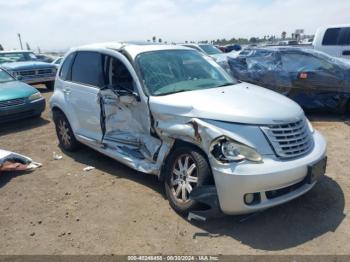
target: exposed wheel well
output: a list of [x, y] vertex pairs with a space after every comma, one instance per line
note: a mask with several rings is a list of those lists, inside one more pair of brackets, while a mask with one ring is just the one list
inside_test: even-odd
[[55, 107], [52, 108], [53, 119], [55, 116], [56, 115], [58, 114], [56, 113], [60, 113], [64, 115], [65, 115], [63, 111], [59, 108], [55, 106]]
[[[163, 163], [159, 177], [159, 180], [164, 181], [165, 177], [165, 163], [167, 162], [170, 155], [174, 150], [180, 147], [190, 147], [195, 149], [202, 153], [202, 154], [205, 158], [207, 161], [211, 169], [211, 166], [209, 160], [206, 153], [198, 146], [196, 145], [182, 140], [176, 139], [174, 144], [166, 158], [164, 159]], [[212, 175], [212, 170], [210, 170], [211, 175], [212, 179], [211, 178], [210, 184], [213, 184], [214, 186], [215, 182], [214, 179]]]

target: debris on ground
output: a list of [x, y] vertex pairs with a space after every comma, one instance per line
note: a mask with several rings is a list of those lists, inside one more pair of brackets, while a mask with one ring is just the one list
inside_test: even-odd
[[42, 166], [42, 164], [34, 162], [33, 160], [28, 157], [12, 152], [0, 149], [0, 174], [1, 172], [10, 171], [25, 171], [29, 172], [33, 170]]
[[88, 166], [86, 167], [82, 170], [87, 172], [92, 170], [96, 168], [92, 166]]
[[63, 156], [58, 154], [55, 152], [53, 152], [53, 160], [60, 160], [64, 157]]
[[350, 126], [350, 120], [346, 120], [344, 123]]

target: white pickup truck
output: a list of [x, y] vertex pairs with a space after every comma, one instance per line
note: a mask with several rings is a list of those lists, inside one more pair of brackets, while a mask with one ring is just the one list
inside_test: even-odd
[[345, 25], [341, 25], [329, 26], [320, 27], [317, 31], [314, 39], [313, 44], [314, 49], [327, 53], [332, 56], [342, 58], [350, 59], [350, 24]]

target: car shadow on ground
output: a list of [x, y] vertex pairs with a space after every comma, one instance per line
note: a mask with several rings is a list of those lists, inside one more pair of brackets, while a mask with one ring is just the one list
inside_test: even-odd
[[34, 128], [40, 127], [42, 126], [50, 123], [50, 121], [40, 117], [33, 117], [31, 118], [23, 119], [14, 121], [12, 122], [2, 123], [1, 125], [0, 132], [0, 136], [3, 135], [11, 134], [23, 131]]
[[[195, 238], [207, 237], [212, 238], [225, 236], [238, 240], [244, 244], [256, 249], [275, 251], [295, 247], [329, 232], [334, 232], [341, 223], [345, 216], [344, 212], [345, 200], [343, 192], [338, 183], [329, 177], [325, 176], [318, 183], [310, 192], [293, 201], [280, 206], [250, 215], [238, 216], [226, 216], [202, 222], [194, 221], [188, 222], [202, 231], [191, 236]], [[81, 149], [73, 153], [65, 152], [65, 154], [82, 164], [94, 166], [99, 170], [117, 177], [131, 180], [148, 187], [157, 192], [164, 198], [166, 198], [163, 187], [163, 183], [159, 182], [158, 177], [137, 172], [116, 161], [101, 154], [83, 145]]]
[[302, 244], [329, 232], [334, 232], [341, 223], [345, 217], [344, 211], [345, 201], [343, 192], [338, 183], [325, 175], [319, 182], [310, 192], [293, 201], [277, 207], [249, 215], [241, 216], [227, 216], [203, 222], [194, 221], [192, 224], [208, 233], [199, 232], [193, 235], [193, 238], [207, 237], [211, 238], [225, 236], [231, 237], [252, 248], [269, 251], [276, 251], [294, 247]]
[[76, 161], [87, 166], [92, 166], [101, 171], [109, 174], [117, 178], [121, 178], [131, 180], [135, 182], [146, 186], [158, 193], [165, 198], [165, 193], [163, 188], [163, 184], [159, 181], [157, 176], [153, 175], [145, 174], [134, 170], [121, 163], [90, 148], [86, 146], [82, 145], [76, 152], [70, 152], [64, 151], [63, 153], [70, 157]]

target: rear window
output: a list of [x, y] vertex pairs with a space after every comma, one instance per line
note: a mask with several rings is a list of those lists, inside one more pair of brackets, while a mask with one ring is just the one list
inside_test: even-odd
[[102, 68], [102, 55], [96, 52], [78, 52], [74, 61], [72, 69], [72, 81], [75, 82], [93, 86], [98, 87], [102, 87], [104, 84], [104, 76]]
[[345, 27], [347, 28], [331, 28], [326, 30], [323, 40], [322, 45], [350, 45], [350, 27]]

